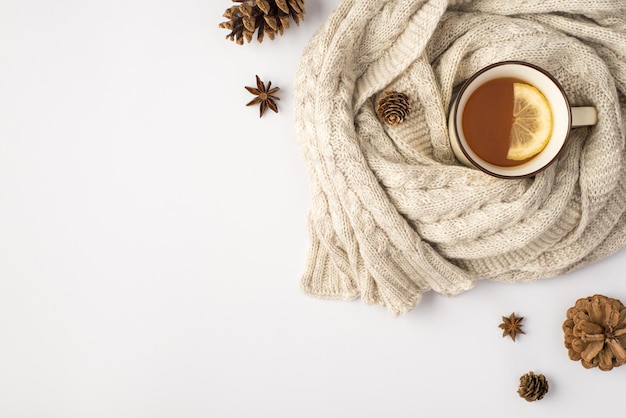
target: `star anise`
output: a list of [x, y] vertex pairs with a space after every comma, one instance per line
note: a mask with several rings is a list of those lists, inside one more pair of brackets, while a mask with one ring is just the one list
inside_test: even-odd
[[266, 110], [268, 108], [278, 114], [278, 108], [276, 102], [279, 98], [274, 95], [276, 93], [281, 89], [278, 87], [271, 88], [271, 82], [268, 82], [267, 87], [265, 85], [261, 80], [257, 74], [256, 77], [256, 88], [247, 86], [244, 88], [252, 94], [257, 96], [245, 106], [260, 104], [260, 117], [262, 117]]
[[521, 323], [524, 318], [522, 317], [516, 317], [513, 312], [508, 318], [504, 316], [502, 318], [503, 322], [499, 326], [503, 331], [503, 337], [510, 336], [514, 342], [517, 335], [518, 334], [524, 334], [521, 328]]

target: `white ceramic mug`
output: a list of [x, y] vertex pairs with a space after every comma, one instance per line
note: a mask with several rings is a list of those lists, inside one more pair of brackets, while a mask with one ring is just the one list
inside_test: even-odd
[[[521, 178], [533, 176], [547, 167], [555, 161], [565, 145], [571, 128], [581, 126], [588, 126], [597, 124], [597, 110], [593, 107], [571, 107], [563, 88], [555, 78], [545, 70], [535, 65], [520, 61], [503, 61], [488, 66], [480, 70], [473, 75], [462, 85], [450, 109], [448, 124], [451, 147], [458, 160], [468, 166], [477, 168], [493, 176], [504, 178]], [[501, 78], [516, 78], [538, 88], [546, 98], [552, 110], [553, 126], [550, 140], [542, 151], [530, 160], [514, 166], [499, 166], [486, 161], [480, 157], [469, 147], [462, 129], [462, 119], [464, 110], [469, 98], [476, 89], [488, 81]]]

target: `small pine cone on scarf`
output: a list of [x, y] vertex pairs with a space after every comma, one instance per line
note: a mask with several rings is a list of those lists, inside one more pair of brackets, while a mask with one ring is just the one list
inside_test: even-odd
[[543, 374], [536, 375], [531, 371], [520, 378], [520, 384], [518, 390], [518, 394], [527, 401], [530, 402], [541, 400], [549, 390], [548, 382]]
[[565, 346], [568, 350], [568, 355], [571, 360], [580, 361], [585, 368], [592, 368], [596, 367], [604, 371], [609, 371], [616, 367], [626, 364], [626, 307], [618, 300], [601, 295], [596, 295], [585, 298], [578, 299], [573, 307], [568, 308], [565, 322], [561, 325], [564, 332]]
[[304, 0], [232, 0], [233, 2], [242, 4], [226, 9], [223, 16], [229, 20], [219, 24], [219, 27], [227, 29], [231, 31], [226, 37], [240, 45], [244, 44], [244, 38], [248, 43], [252, 40], [255, 30], [257, 33], [257, 41], [261, 43], [266, 35], [273, 40], [276, 34], [282, 35], [285, 29], [289, 28], [291, 19], [298, 27], [301, 20], [303, 20], [305, 12], [304, 5]]
[[395, 91], [385, 91], [383, 97], [379, 99], [376, 111], [380, 118], [387, 124], [391, 126], [395, 126], [403, 122], [410, 112], [410, 104], [409, 97], [403, 93]]

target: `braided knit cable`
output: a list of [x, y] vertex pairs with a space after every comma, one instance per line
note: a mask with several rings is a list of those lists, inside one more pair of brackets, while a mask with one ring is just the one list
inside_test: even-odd
[[[384, 305], [393, 316], [410, 311], [427, 291], [453, 295], [470, 289], [477, 280], [527, 281], [556, 276], [612, 255], [626, 245], [626, 0], [551, 0], [539, 2], [486, 0], [462, 1], [430, 0], [344, 0], [305, 48], [296, 74], [295, 118], [299, 144], [308, 169], [312, 198], [309, 218], [311, 246], [300, 286], [308, 293], [325, 298], [348, 299], [361, 298], [365, 303]], [[550, 71], [563, 85], [573, 105], [594, 105], [600, 118], [596, 127], [574, 129], [559, 161], [532, 179], [502, 180], [463, 166], [455, 160], [448, 142], [446, 115], [454, 87], [484, 66], [503, 60], [529, 61]], [[403, 124], [391, 127], [380, 122], [374, 106], [385, 90], [405, 92], [411, 99], [411, 112]]]

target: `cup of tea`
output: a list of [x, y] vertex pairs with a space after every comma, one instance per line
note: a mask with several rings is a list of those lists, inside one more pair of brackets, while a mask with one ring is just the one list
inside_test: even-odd
[[503, 61], [488, 66], [475, 73], [462, 85], [451, 106], [448, 123], [451, 147], [458, 160], [468, 166], [477, 168], [491, 175], [502, 178], [521, 178], [533, 176], [546, 168], [555, 161], [567, 142], [570, 130], [575, 127], [596, 125], [598, 113], [594, 107], [571, 107], [562, 85], [549, 72], [535, 65], [520, 61]]

